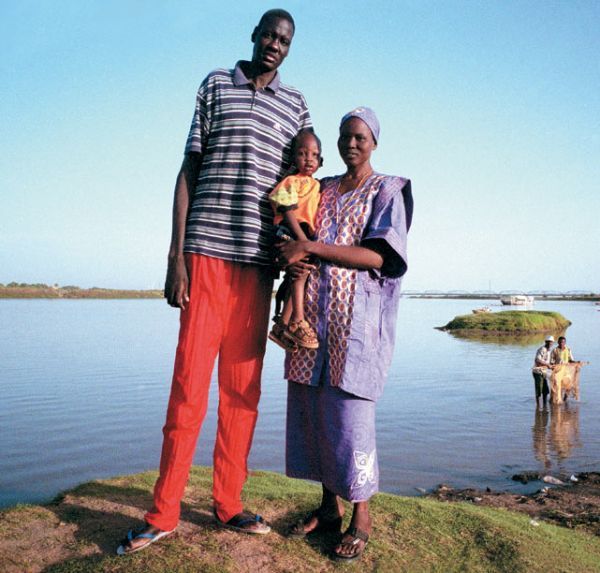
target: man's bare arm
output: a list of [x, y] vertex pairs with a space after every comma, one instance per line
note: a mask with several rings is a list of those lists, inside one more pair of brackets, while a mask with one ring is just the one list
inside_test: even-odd
[[195, 188], [200, 164], [200, 155], [196, 153], [190, 153], [185, 156], [176, 181], [174, 196], [172, 218], [172, 232], [168, 258], [168, 266], [165, 284], [165, 296], [169, 305], [183, 309], [189, 300], [189, 281], [183, 251], [187, 218], [193, 193]]

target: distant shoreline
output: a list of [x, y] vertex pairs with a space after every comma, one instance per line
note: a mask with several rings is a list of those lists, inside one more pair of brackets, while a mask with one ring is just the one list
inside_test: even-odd
[[13, 285], [0, 286], [0, 299], [117, 299], [155, 299], [164, 298], [163, 290], [139, 290], [109, 289], [94, 287], [88, 289], [84, 289], [76, 286], [71, 286], [27, 285]]
[[[403, 293], [404, 298], [429, 299], [438, 299], [442, 300], [446, 299], [463, 300], [496, 300], [500, 301], [500, 298], [509, 296], [511, 295], [505, 293], [499, 294], [474, 294], [466, 293], [462, 294], [444, 293], [435, 294], [421, 293]], [[600, 293], [580, 294], [566, 294], [535, 294], [533, 295], [536, 302], [542, 301], [573, 301], [596, 302], [600, 301]], [[521, 293], [510, 293], [513, 295]]]
[[[6, 285], [0, 284], [0, 299], [159, 299], [164, 297], [164, 291], [160, 289], [137, 290], [133, 289], [115, 289], [95, 287], [89, 288], [83, 288], [72, 285], [62, 286], [56, 285], [17, 283], [12, 282]], [[427, 299], [480, 300], [498, 300], [502, 297], [508, 296], [508, 293], [437, 293], [408, 291], [402, 295], [406, 298]], [[550, 294], [538, 293], [529, 293], [534, 296], [536, 301], [569, 301], [600, 302], [600, 293], [583, 294], [579, 293], [554, 293]], [[517, 292], [513, 294], [521, 294]]]

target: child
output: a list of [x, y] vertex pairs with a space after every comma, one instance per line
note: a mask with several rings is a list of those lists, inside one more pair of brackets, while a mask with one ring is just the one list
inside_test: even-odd
[[[292, 161], [297, 173], [286, 177], [274, 188], [269, 197], [275, 212], [276, 235], [284, 240], [288, 239], [309, 240], [314, 232], [315, 218], [319, 203], [320, 185], [312, 176], [322, 164], [321, 143], [318, 137], [310, 130], [303, 130], [292, 140]], [[305, 320], [304, 313], [304, 290], [307, 276], [291, 280], [289, 291], [290, 277], [287, 275], [282, 286], [286, 295], [282, 314], [279, 314], [279, 304], [277, 304], [273, 327], [268, 337], [285, 349], [292, 350], [298, 346], [305, 348], [318, 348], [318, 341], [315, 332]]]

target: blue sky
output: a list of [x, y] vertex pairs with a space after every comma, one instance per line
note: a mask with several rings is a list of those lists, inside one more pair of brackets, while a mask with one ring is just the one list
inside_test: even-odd
[[[600, 3], [594, 1], [482, 2], [379, 1], [361, 2], [280, 2], [296, 19], [297, 29], [290, 55], [281, 68], [283, 80], [303, 90], [324, 146], [325, 166], [317, 173], [322, 176], [343, 171], [335, 146], [339, 117], [358, 104], [376, 109], [382, 126], [380, 144], [372, 160], [377, 170], [412, 178], [416, 206], [405, 289], [531, 289], [600, 291], [600, 56]], [[169, 240], [172, 194], [199, 82], [214, 67], [228, 67], [251, 56], [250, 34], [263, 11], [278, 5], [269, 2], [113, 0], [0, 0], [0, 127], [0, 282], [41, 282], [127, 288], [161, 288]]]

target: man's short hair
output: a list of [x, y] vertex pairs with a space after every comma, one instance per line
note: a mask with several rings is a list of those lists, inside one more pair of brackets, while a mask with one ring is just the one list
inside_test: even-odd
[[256, 28], [259, 29], [264, 22], [272, 18], [277, 18], [287, 20], [292, 26], [293, 31], [295, 32], [295, 23], [293, 18], [290, 13], [283, 9], [271, 9], [264, 13], [261, 18]]

